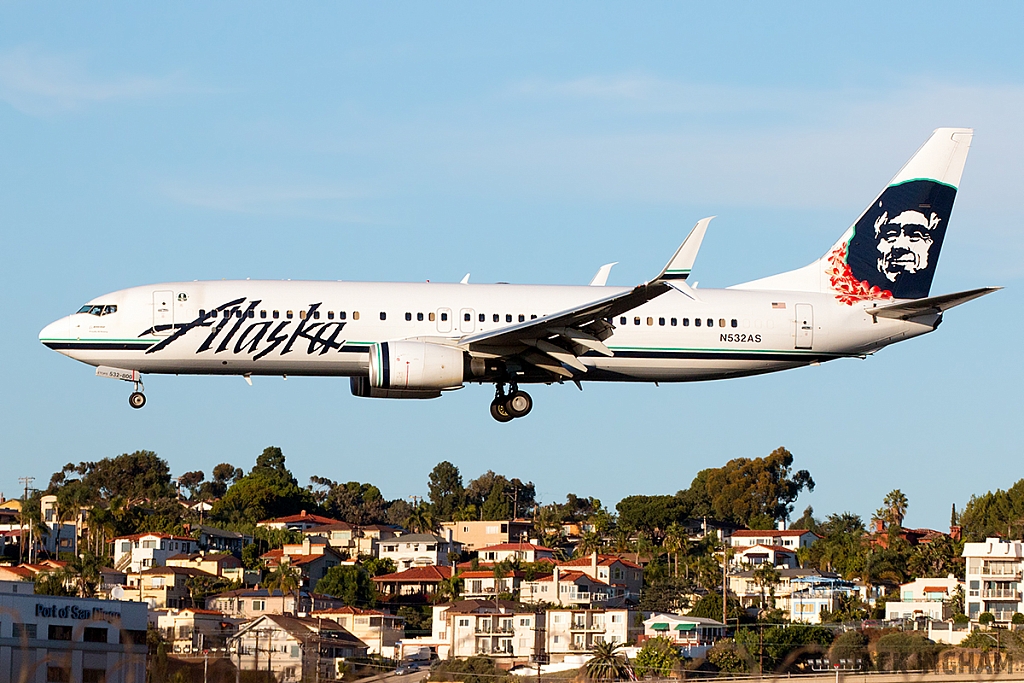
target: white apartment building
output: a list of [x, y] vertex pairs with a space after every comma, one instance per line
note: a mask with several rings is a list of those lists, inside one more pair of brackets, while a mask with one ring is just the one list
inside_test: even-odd
[[644, 640], [657, 637], [667, 638], [678, 648], [684, 656], [692, 659], [701, 658], [717, 641], [725, 636], [725, 625], [721, 622], [707, 618], [683, 616], [666, 613], [653, 613], [644, 622]]
[[543, 546], [525, 542], [523, 543], [506, 543], [483, 547], [477, 549], [477, 556], [480, 562], [489, 563], [518, 560], [522, 562], [532, 563], [543, 560], [549, 560], [554, 561], [554, 550]]
[[966, 559], [966, 582], [965, 601], [967, 615], [975, 622], [982, 613], [991, 613], [997, 622], [1008, 623], [1017, 612], [1024, 612], [1021, 591], [1022, 569], [1024, 565], [1024, 544], [1020, 541], [1007, 541], [1000, 538], [988, 538], [982, 543], [965, 543], [962, 556]]
[[450, 531], [447, 538], [430, 534], [408, 534], [379, 542], [379, 558], [384, 559], [391, 559], [400, 571], [413, 567], [434, 566], [452, 566], [448, 556], [450, 552], [461, 553], [462, 544], [452, 540]]
[[198, 542], [190, 537], [174, 536], [164, 533], [150, 532], [121, 537], [113, 539], [114, 568], [120, 571], [137, 574], [152, 567], [165, 566], [167, 559], [175, 555], [196, 553], [198, 549]]
[[728, 538], [729, 544], [733, 548], [758, 545], [771, 546], [781, 546], [790, 550], [794, 550], [812, 545], [820, 537], [810, 531], [795, 529], [757, 530], [734, 530]]
[[552, 609], [547, 611], [545, 638], [545, 649], [552, 662], [560, 662], [568, 655], [590, 653], [598, 642], [625, 643], [635, 641], [643, 632], [642, 626], [638, 626], [636, 617], [640, 612], [622, 607], [621, 609]]
[[892, 621], [912, 619], [923, 617], [939, 621], [949, 619], [952, 615], [951, 601], [958, 587], [964, 587], [966, 583], [959, 581], [954, 575], [949, 575], [945, 578], [919, 578], [900, 586], [901, 602], [890, 601], [886, 603], [886, 619]]

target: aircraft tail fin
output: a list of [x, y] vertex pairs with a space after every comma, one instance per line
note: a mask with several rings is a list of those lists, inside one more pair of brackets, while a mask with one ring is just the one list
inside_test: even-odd
[[973, 134], [970, 128], [939, 128], [919, 149], [824, 257], [804, 268], [736, 286], [742, 289], [775, 289], [834, 293], [838, 301], [851, 305], [859, 301], [895, 299], [922, 299], [928, 295]]

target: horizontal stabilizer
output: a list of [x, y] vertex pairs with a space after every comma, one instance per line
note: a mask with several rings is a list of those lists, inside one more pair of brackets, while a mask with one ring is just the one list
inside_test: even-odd
[[700, 220], [691, 231], [657, 279], [662, 280], [684, 280], [688, 278], [694, 263], [709, 224], [714, 217], [712, 216]]
[[906, 320], [926, 315], [933, 315], [1001, 289], [1001, 287], [987, 287], [892, 304], [883, 306], [870, 307], [865, 310], [872, 316], [877, 317]]

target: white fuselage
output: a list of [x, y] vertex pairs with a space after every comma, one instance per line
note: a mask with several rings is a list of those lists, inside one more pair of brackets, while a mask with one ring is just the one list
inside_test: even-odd
[[[78, 312], [48, 325], [39, 335], [45, 345], [83, 363], [148, 373], [193, 374], [363, 376], [368, 372], [368, 347], [375, 342], [415, 339], [456, 345], [462, 337], [568, 309], [624, 289], [610, 287], [294, 281], [215, 281], [167, 283], [127, 289], [96, 298], [89, 303], [117, 311], [99, 315]], [[584, 381], [698, 381], [770, 372], [843, 357], [865, 355], [896, 341], [933, 331], [940, 316], [914, 322], [872, 317], [864, 311], [869, 304], [843, 305], [831, 294], [730, 289], [700, 290], [696, 300], [674, 289], [612, 321], [616, 331], [605, 341], [613, 356], [589, 353], [579, 359], [589, 370], [578, 378]]]

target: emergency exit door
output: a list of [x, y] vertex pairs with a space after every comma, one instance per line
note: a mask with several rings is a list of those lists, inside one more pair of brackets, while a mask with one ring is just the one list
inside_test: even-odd
[[174, 322], [174, 293], [171, 291], [155, 291], [153, 294], [153, 326], [155, 335], [166, 336], [172, 334]]
[[796, 327], [795, 344], [795, 349], [811, 349], [813, 344], [813, 309], [811, 304], [796, 304], [795, 307], [796, 318], [795, 323]]

